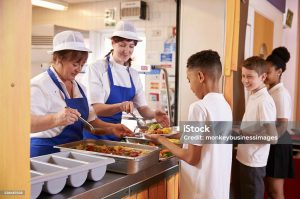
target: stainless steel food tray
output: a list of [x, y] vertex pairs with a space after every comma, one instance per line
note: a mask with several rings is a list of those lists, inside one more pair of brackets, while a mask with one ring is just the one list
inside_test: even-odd
[[[112, 141], [104, 140], [92, 140], [89, 139], [65, 144], [56, 146], [56, 148], [60, 148], [61, 151], [70, 150], [88, 154], [92, 154], [110, 157], [115, 159], [115, 163], [108, 165], [107, 170], [127, 174], [131, 174], [136, 173], [155, 164], [159, 162], [159, 149], [158, 147], [136, 144], [128, 143]], [[85, 145], [92, 144], [98, 145], [117, 146], [122, 146], [149, 151], [150, 152], [137, 157], [129, 157], [116, 155], [97, 152], [82, 150], [75, 149], [76, 145], [77, 146], [81, 144]]]
[[[154, 142], [150, 140], [145, 138], [133, 137], [126, 137], [125, 139], [127, 143], [133, 143], [142, 145], [146, 145], [149, 146], [149, 143], [152, 142], [152, 143]], [[170, 158], [174, 157], [174, 155], [167, 157], [163, 157], [159, 156], [159, 160], [162, 161], [164, 161]], [[161, 150], [165, 149], [165, 147], [161, 145], [157, 145], [158, 148], [159, 146], [159, 150]]]

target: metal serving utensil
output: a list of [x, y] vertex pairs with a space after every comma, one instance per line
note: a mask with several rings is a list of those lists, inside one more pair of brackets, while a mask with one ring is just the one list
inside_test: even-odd
[[82, 122], [84, 123], [85, 127], [87, 127], [90, 131], [90, 132], [94, 133], [95, 132], [95, 128], [87, 121], [80, 116], [77, 118]]
[[[86, 125], [84, 126], [90, 130], [90, 132], [94, 133], [95, 131], [95, 129], [90, 123], [80, 116], [77, 118], [82, 122], [84, 123], [82, 124]], [[65, 108], [67, 108], [67, 109], [71, 107], [66, 106]]]
[[148, 130], [149, 127], [147, 126], [145, 121], [143, 119], [137, 118], [135, 114], [134, 113], [130, 113], [137, 122], [137, 127], [143, 130]]

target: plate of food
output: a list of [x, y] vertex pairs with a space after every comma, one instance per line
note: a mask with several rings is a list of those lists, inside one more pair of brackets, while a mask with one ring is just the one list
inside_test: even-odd
[[173, 135], [179, 134], [178, 128], [176, 127], [162, 127], [160, 124], [156, 123], [152, 123], [147, 126], [150, 127], [146, 130], [142, 132], [145, 134], [155, 134], [163, 136], [169, 137]]

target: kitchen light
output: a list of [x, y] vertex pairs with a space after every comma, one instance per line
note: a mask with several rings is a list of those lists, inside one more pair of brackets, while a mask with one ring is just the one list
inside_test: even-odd
[[32, 5], [37, 6], [38, 6], [50, 9], [59, 10], [67, 10], [68, 6], [68, 3], [62, 1], [54, 0], [32, 0]]

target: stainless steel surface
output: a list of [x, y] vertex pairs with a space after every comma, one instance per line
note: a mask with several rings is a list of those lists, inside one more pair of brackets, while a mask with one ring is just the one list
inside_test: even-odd
[[125, 137], [125, 139], [127, 143], [131, 143], [142, 144], [149, 145], [150, 141], [151, 143], [152, 141], [146, 138], [141, 138], [129, 137]]
[[[159, 148], [157, 147], [129, 143], [119, 142], [104, 140], [81, 140], [83, 141], [79, 141], [65, 144], [57, 146], [54, 147], [59, 148], [62, 150], [69, 150], [76, 151], [89, 154], [94, 154], [114, 158], [116, 162], [112, 164], [108, 165], [108, 170], [121, 173], [130, 174], [136, 173], [142, 170], [155, 164], [159, 161]], [[103, 153], [74, 149], [75, 147], [79, 145], [80, 144], [84, 145], [93, 144], [97, 145], [118, 146], [122, 146], [149, 151], [149, 153], [136, 157], [128, 157]]]
[[134, 113], [130, 113], [137, 122], [137, 126], [139, 129], [146, 130], [148, 129], [148, 126], [147, 126], [145, 121], [139, 118], [138, 119]]
[[[150, 140], [146, 138], [140, 138], [130, 137], [126, 137], [125, 139], [127, 143], [134, 143], [138, 144], [147, 145], [153, 146], [154, 145], [160, 148], [160, 150], [164, 150], [167, 149], [163, 146], [159, 144], [157, 144]], [[161, 153], [159, 159], [160, 161], [164, 161], [173, 157], [174, 157], [173, 153], [172, 155], [167, 157], [163, 157], [163, 156]]]
[[[67, 187], [60, 193], [55, 195], [51, 195], [43, 193], [39, 198], [46, 199], [63, 199], [67, 198], [80, 199], [86, 199], [84, 198], [92, 199], [105, 198], [108, 196], [112, 196], [109, 198], [122, 198], [132, 192], [134, 193], [138, 192], [138, 187], [146, 187], [140, 185], [147, 184], [152, 184], [157, 183], [162, 179], [166, 178], [171, 175], [174, 175], [178, 170], [178, 158], [172, 158], [154, 165], [149, 169], [144, 170], [135, 174], [129, 175], [114, 173], [107, 172], [103, 179], [97, 182], [88, 181], [84, 183], [81, 187], [77, 188]], [[125, 195], [118, 196], [117, 193], [125, 193]]]

